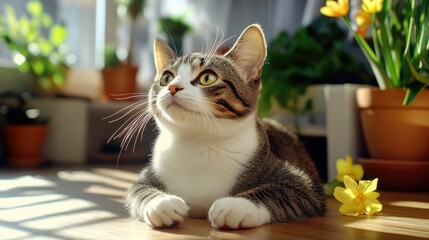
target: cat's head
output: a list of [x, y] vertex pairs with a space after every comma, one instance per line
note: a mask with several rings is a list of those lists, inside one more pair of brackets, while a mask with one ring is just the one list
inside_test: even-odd
[[257, 111], [259, 93], [261, 86], [260, 76], [266, 55], [266, 45], [264, 35], [259, 25], [254, 24], [245, 29], [231, 49], [225, 55], [218, 55], [211, 53], [194, 53], [179, 57], [162, 39], [156, 39], [154, 43], [154, 55], [157, 74], [150, 91], [150, 108], [158, 123], [171, 128], [181, 127], [202, 128], [214, 127], [223, 121], [239, 121], [255, 115]]

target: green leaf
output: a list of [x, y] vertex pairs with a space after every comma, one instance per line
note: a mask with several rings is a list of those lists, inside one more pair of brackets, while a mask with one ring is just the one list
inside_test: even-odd
[[32, 69], [36, 76], [38, 76], [42, 75], [45, 71], [46, 70], [44, 62], [42, 59], [33, 59], [31, 63]]
[[40, 1], [33, 0], [33, 1], [28, 2], [26, 6], [29, 13], [35, 17], [40, 16], [42, 14], [43, 10], [43, 6]]
[[59, 86], [63, 85], [65, 81], [64, 76], [60, 73], [59, 72], [55, 73], [52, 77], [52, 78], [54, 85]]
[[45, 39], [41, 38], [39, 39], [38, 39], [37, 43], [39, 46], [41, 54], [46, 55], [48, 55], [53, 49], [53, 47], [51, 43]]
[[8, 23], [9, 27], [9, 34], [13, 36], [16, 35], [16, 34], [18, 30], [18, 21], [15, 15], [15, 11], [14, 10], [10, 5], [6, 5], [5, 7], [6, 21]]
[[336, 179], [333, 180], [324, 184], [323, 187], [325, 195], [326, 196], [333, 196], [334, 190], [337, 187], [344, 187], [344, 183], [339, 181]]
[[52, 28], [50, 32], [50, 40], [53, 45], [58, 47], [59, 46], [64, 42], [67, 36], [67, 31], [65, 27], [59, 24], [55, 24]]
[[405, 57], [407, 62], [408, 62], [409, 69], [410, 69], [414, 77], [420, 82], [424, 84], [429, 84], [429, 77], [426, 77], [418, 72], [418, 71], [414, 66], [411, 61], [409, 54], [408, 53]]
[[52, 19], [51, 16], [45, 13], [42, 16], [42, 25], [47, 28], [51, 26], [53, 22], [52, 23]]
[[405, 98], [404, 97], [403, 105], [409, 105], [417, 96], [423, 89], [426, 85], [420, 82], [416, 81], [413, 82], [413, 83], [408, 86]]
[[[26, 36], [29, 34], [30, 30], [30, 23], [29, 19], [25, 16], [21, 18], [19, 22], [19, 32], [21, 36]], [[26, 39], [27, 42], [30, 42], [28, 41], [30, 40]]]
[[23, 73], [25, 73], [29, 71], [30, 69], [29, 63], [26, 61], [22, 62], [24, 63], [18, 65], [17, 63], [17, 66], [18, 70]]

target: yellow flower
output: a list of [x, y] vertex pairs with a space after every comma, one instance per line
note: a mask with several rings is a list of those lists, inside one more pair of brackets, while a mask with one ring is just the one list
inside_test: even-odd
[[349, 4], [348, 0], [337, 0], [339, 1], [333, 0], [327, 0], [326, 2], [326, 6], [322, 7], [320, 10], [321, 13], [326, 16], [331, 17], [343, 17], [347, 15], [349, 11]]
[[347, 215], [351, 215], [366, 214], [371, 215], [380, 212], [382, 209], [382, 204], [376, 199], [381, 195], [377, 192], [373, 192], [376, 190], [377, 186], [378, 179], [376, 178], [371, 181], [359, 181], [359, 185], [351, 178], [347, 176], [344, 176], [344, 182], [346, 188], [340, 187], [336, 187], [334, 191], [334, 197], [343, 204], [340, 206], [339, 210], [342, 214]]
[[373, 14], [381, 11], [383, 7], [383, 0], [363, 0], [362, 5], [362, 9], [366, 12], [370, 14]]
[[365, 36], [367, 32], [371, 25], [371, 17], [372, 15], [362, 10], [359, 10], [355, 17], [356, 21], [357, 29], [356, 31], [358, 35], [359, 34], [363, 36]]
[[337, 173], [337, 180], [339, 181], [343, 181], [344, 176], [346, 175], [350, 177], [354, 180], [357, 181], [362, 179], [363, 175], [363, 169], [361, 165], [357, 164], [353, 165], [352, 159], [348, 154], [345, 159], [338, 159], [336, 163]]

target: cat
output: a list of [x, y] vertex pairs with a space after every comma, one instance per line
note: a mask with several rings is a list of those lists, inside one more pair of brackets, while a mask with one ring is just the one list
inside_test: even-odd
[[125, 204], [131, 215], [154, 228], [172, 227], [181, 223], [186, 217], [199, 218], [208, 218], [214, 228], [225, 229], [252, 228], [268, 223], [283, 222], [324, 215], [325, 211], [325, 200], [318, 173], [312, 161], [297, 137], [279, 124], [271, 120], [257, 118], [258, 97], [261, 87], [261, 72], [266, 56], [266, 41], [261, 28], [257, 23], [247, 27], [230, 50], [223, 55], [208, 53], [193, 53], [179, 57], [162, 39], [156, 39], [154, 43], [154, 55], [157, 74], [149, 92], [148, 112], [156, 121], [159, 131], [153, 150], [151, 161], [141, 172], [139, 178], [130, 188], [125, 198]]

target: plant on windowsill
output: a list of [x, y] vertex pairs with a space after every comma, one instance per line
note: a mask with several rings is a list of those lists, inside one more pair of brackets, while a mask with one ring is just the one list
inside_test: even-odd
[[[421, 0], [394, 1], [390, 0], [363, 0], [361, 9], [356, 16], [356, 29], [352, 26], [349, 14], [349, 7], [348, 0], [328, 0], [325, 7], [321, 7], [321, 13], [327, 16], [342, 18], [370, 64], [378, 83], [379, 88], [363, 88], [357, 90], [357, 99], [365, 141], [369, 151], [370, 160], [364, 159], [360, 160], [369, 178], [379, 175], [387, 170], [392, 171], [392, 167], [404, 176], [417, 176], [418, 171], [429, 167], [429, 121], [429, 92], [428, 88], [429, 82], [429, 1]], [[372, 42], [364, 35], [372, 29]]]
[[47, 120], [40, 117], [40, 111], [37, 109], [29, 108], [26, 101], [31, 97], [29, 93], [23, 93], [21, 94], [9, 92], [5, 92], [0, 97], [0, 122], [6, 145], [7, 165], [15, 167], [36, 167], [43, 164], [43, 159], [42, 152], [48, 130]]
[[134, 41], [138, 17], [142, 15], [145, 5], [146, 0], [116, 0], [118, 16], [124, 20], [130, 21], [129, 38], [128, 48], [124, 58], [120, 59], [118, 56], [118, 50], [116, 46], [107, 44], [104, 50], [104, 66], [101, 72], [103, 78], [104, 92], [104, 97], [108, 100], [116, 100], [126, 98], [127, 95], [131, 95], [137, 93], [137, 84], [136, 79], [139, 68], [133, 62], [134, 45]]
[[[10, 5], [6, 5], [4, 11], [4, 15], [0, 15], [0, 37], [11, 51], [13, 60], [21, 72], [31, 74], [37, 89], [43, 95], [55, 95], [56, 91], [64, 85], [66, 78], [66, 73], [69, 65], [66, 60], [67, 56], [67, 52], [64, 43], [67, 36], [67, 29], [63, 25], [53, 23], [51, 16], [44, 12], [43, 5], [37, 0], [32, 0], [27, 3], [26, 7], [28, 14], [17, 18], [14, 10]], [[48, 37], [45, 36], [44, 32], [48, 32]]]

